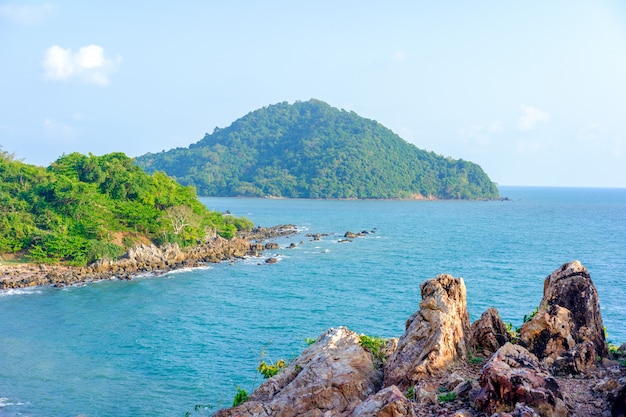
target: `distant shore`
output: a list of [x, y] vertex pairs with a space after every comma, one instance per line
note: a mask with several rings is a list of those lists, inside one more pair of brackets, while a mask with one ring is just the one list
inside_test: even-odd
[[197, 246], [181, 249], [177, 244], [167, 244], [160, 247], [153, 245], [141, 245], [133, 247], [123, 256], [116, 260], [102, 259], [90, 265], [82, 267], [75, 267], [64, 265], [55, 265], [20, 263], [0, 264], [0, 291], [4, 290], [42, 286], [52, 286], [59, 287], [110, 279], [128, 280], [139, 275], [150, 273], [159, 274], [183, 268], [192, 268], [208, 264], [238, 259], [248, 256], [259, 256], [260, 252], [274, 245], [261, 243], [278, 237], [293, 235], [298, 232], [294, 225], [280, 225], [272, 227], [257, 227], [248, 232], [241, 233], [239, 237], [231, 239], [216, 238]]

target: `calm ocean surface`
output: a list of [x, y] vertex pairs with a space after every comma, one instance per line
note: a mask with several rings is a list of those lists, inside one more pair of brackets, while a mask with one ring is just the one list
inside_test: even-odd
[[[604, 322], [612, 342], [626, 342], [626, 271], [626, 189], [588, 189], [501, 187], [501, 194], [512, 199], [505, 202], [331, 201], [206, 198], [202, 200], [212, 209], [246, 216], [262, 227], [294, 222], [304, 232], [280, 241], [282, 248], [264, 255], [278, 255], [280, 262], [270, 265], [257, 258], [129, 281], [110, 281], [62, 289], [45, 288], [0, 293], [0, 416], [182, 416], [199, 403], [213, 405], [213, 410], [230, 405], [237, 385], [249, 392], [262, 381], [255, 369], [263, 353], [265, 359], [294, 358], [305, 346], [305, 338], [316, 337], [326, 328], [344, 325], [360, 333], [389, 337], [401, 336], [406, 318], [419, 308], [421, 282], [443, 272], [465, 279], [472, 322], [488, 307], [497, 307], [504, 320], [520, 326], [523, 315], [534, 309], [541, 299], [544, 278], [565, 262], [579, 259], [589, 270], [599, 292]], [[337, 242], [347, 230], [376, 232], [348, 243]], [[305, 233], [329, 233], [314, 243]], [[298, 243], [297, 249], [285, 249], [292, 242]]]

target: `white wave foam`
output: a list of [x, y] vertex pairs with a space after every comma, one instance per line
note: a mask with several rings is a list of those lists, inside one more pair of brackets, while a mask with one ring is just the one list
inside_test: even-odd
[[190, 267], [177, 269], [169, 271], [163, 275], [172, 275], [189, 272], [197, 270], [208, 270], [213, 268], [212, 266], [206, 265], [204, 266]]
[[0, 290], [0, 297], [5, 296], [17, 295], [32, 294], [38, 294], [42, 292], [41, 288], [37, 287], [39, 288], [20, 288], [14, 289]]
[[4, 397], [0, 397], [0, 408], [10, 406], [20, 406], [25, 404], [21, 402], [10, 402], [9, 398]]

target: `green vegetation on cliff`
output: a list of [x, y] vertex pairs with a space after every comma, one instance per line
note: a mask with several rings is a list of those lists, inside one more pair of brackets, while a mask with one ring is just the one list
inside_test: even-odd
[[115, 259], [131, 246], [140, 243], [157, 243], [174, 242], [184, 246], [198, 243], [209, 235], [217, 233], [225, 237], [231, 237], [240, 229], [248, 229], [253, 225], [246, 219], [227, 216], [209, 210], [199, 201], [193, 188], [181, 186], [162, 172], [148, 175], [122, 153], [114, 153], [102, 156], [87, 156], [76, 153], [62, 156], [47, 168], [22, 163], [0, 149], [0, 255], [13, 255], [35, 262], [64, 262], [75, 265], [83, 265], [101, 258]]
[[444, 157], [420, 149], [408, 143], [378, 122], [360, 117], [356, 113], [338, 109], [318, 100], [290, 104], [285, 102], [258, 109], [237, 120], [225, 129], [216, 130], [188, 148], [178, 148], [156, 154], [147, 154], [137, 158], [136, 163], [149, 172], [164, 171], [182, 184], [195, 186], [201, 195], [222, 196], [265, 196], [315, 198], [409, 198], [418, 196], [451, 199], [491, 199], [499, 197], [497, 187], [477, 164]]

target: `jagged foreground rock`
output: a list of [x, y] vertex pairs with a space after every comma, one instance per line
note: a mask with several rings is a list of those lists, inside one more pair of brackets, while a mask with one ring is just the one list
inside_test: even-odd
[[488, 354], [494, 353], [508, 342], [510, 342], [512, 337], [507, 330], [506, 326], [500, 317], [498, 311], [494, 308], [488, 308], [471, 326], [471, 344], [474, 352], [481, 351]]
[[489, 413], [505, 411], [510, 411], [515, 408], [516, 404], [521, 403], [538, 410], [541, 416], [567, 417], [568, 413], [556, 380], [542, 369], [537, 358], [522, 346], [505, 343], [491, 358], [484, 367], [480, 382], [482, 388], [475, 401], [478, 408]]
[[397, 348], [390, 358], [385, 368], [384, 386], [397, 385], [400, 389], [405, 390], [422, 380], [445, 371], [449, 367], [467, 359], [470, 333], [469, 315], [466, 303], [466, 289], [462, 278], [455, 278], [449, 275], [441, 275], [425, 282], [420, 286], [422, 298], [420, 309], [407, 320], [405, 333], [400, 337]]
[[[597, 293], [586, 269], [577, 261], [564, 265], [546, 279], [543, 299], [538, 313], [525, 327], [525, 342], [532, 350], [510, 343], [510, 336], [496, 309], [489, 309], [470, 328], [463, 279], [440, 275], [421, 284], [421, 308], [407, 320], [405, 333], [399, 338], [396, 345], [388, 344], [389, 359], [381, 370], [371, 354], [360, 346], [360, 336], [346, 328], [330, 329], [321, 336], [283, 371], [260, 386], [242, 406], [218, 411], [217, 417], [251, 416], [400, 417], [452, 416], [459, 417], [610, 417], [623, 417], [626, 409], [626, 370], [616, 362], [598, 362], [598, 358], [582, 363], [576, 353], [585, 350], [606, 356], [608, 352], [603, 334], [597, 334], [602, 325]], [[467, 362], [469, 349], [476, 348], [489, 359], [482, 368]], [[443, 391], [454, 396], [456, 405], [445, 404], [437, 395]], [[567, 378], [551, 374], [551, 370], [585, 374]]]
[[580, 373], [594, 366], [597, 357], [608, 357], [608, 350], [605, 338], [597, 291], [586, 268], [578, 260], [564, 265], [546, 278], [544, 284], [544, 294], [536, 315], [528, 322], [523, 325], [520, 332], [520, 344], [526, 347], [541, 360], [544, 365], [552, 368], [555, 373], [570, 374]]
[[[250, 397], [248, 401], [240, 406], [217, 412], [217, 417], [238, 416], [262, 417], [267, 416], [285, 417], [290, 416], [366, 416], [372, 409], [383, 408], [391, 408], [393, 404], [399, 401], [405, 403], [405, 408], [410, 409], [408, 402], [400, 393], [381, 393], [366, 403], [362, 403], [369, 395], [377, 393], [381, 388], [382, 372], [374, 367], [373, 355], [361, 347], [359, 335], [343, 327], [329, 330], [323, 334], [281, 373], [263, 383]], [[351, 413], [360, 405], [356, 415]]]

